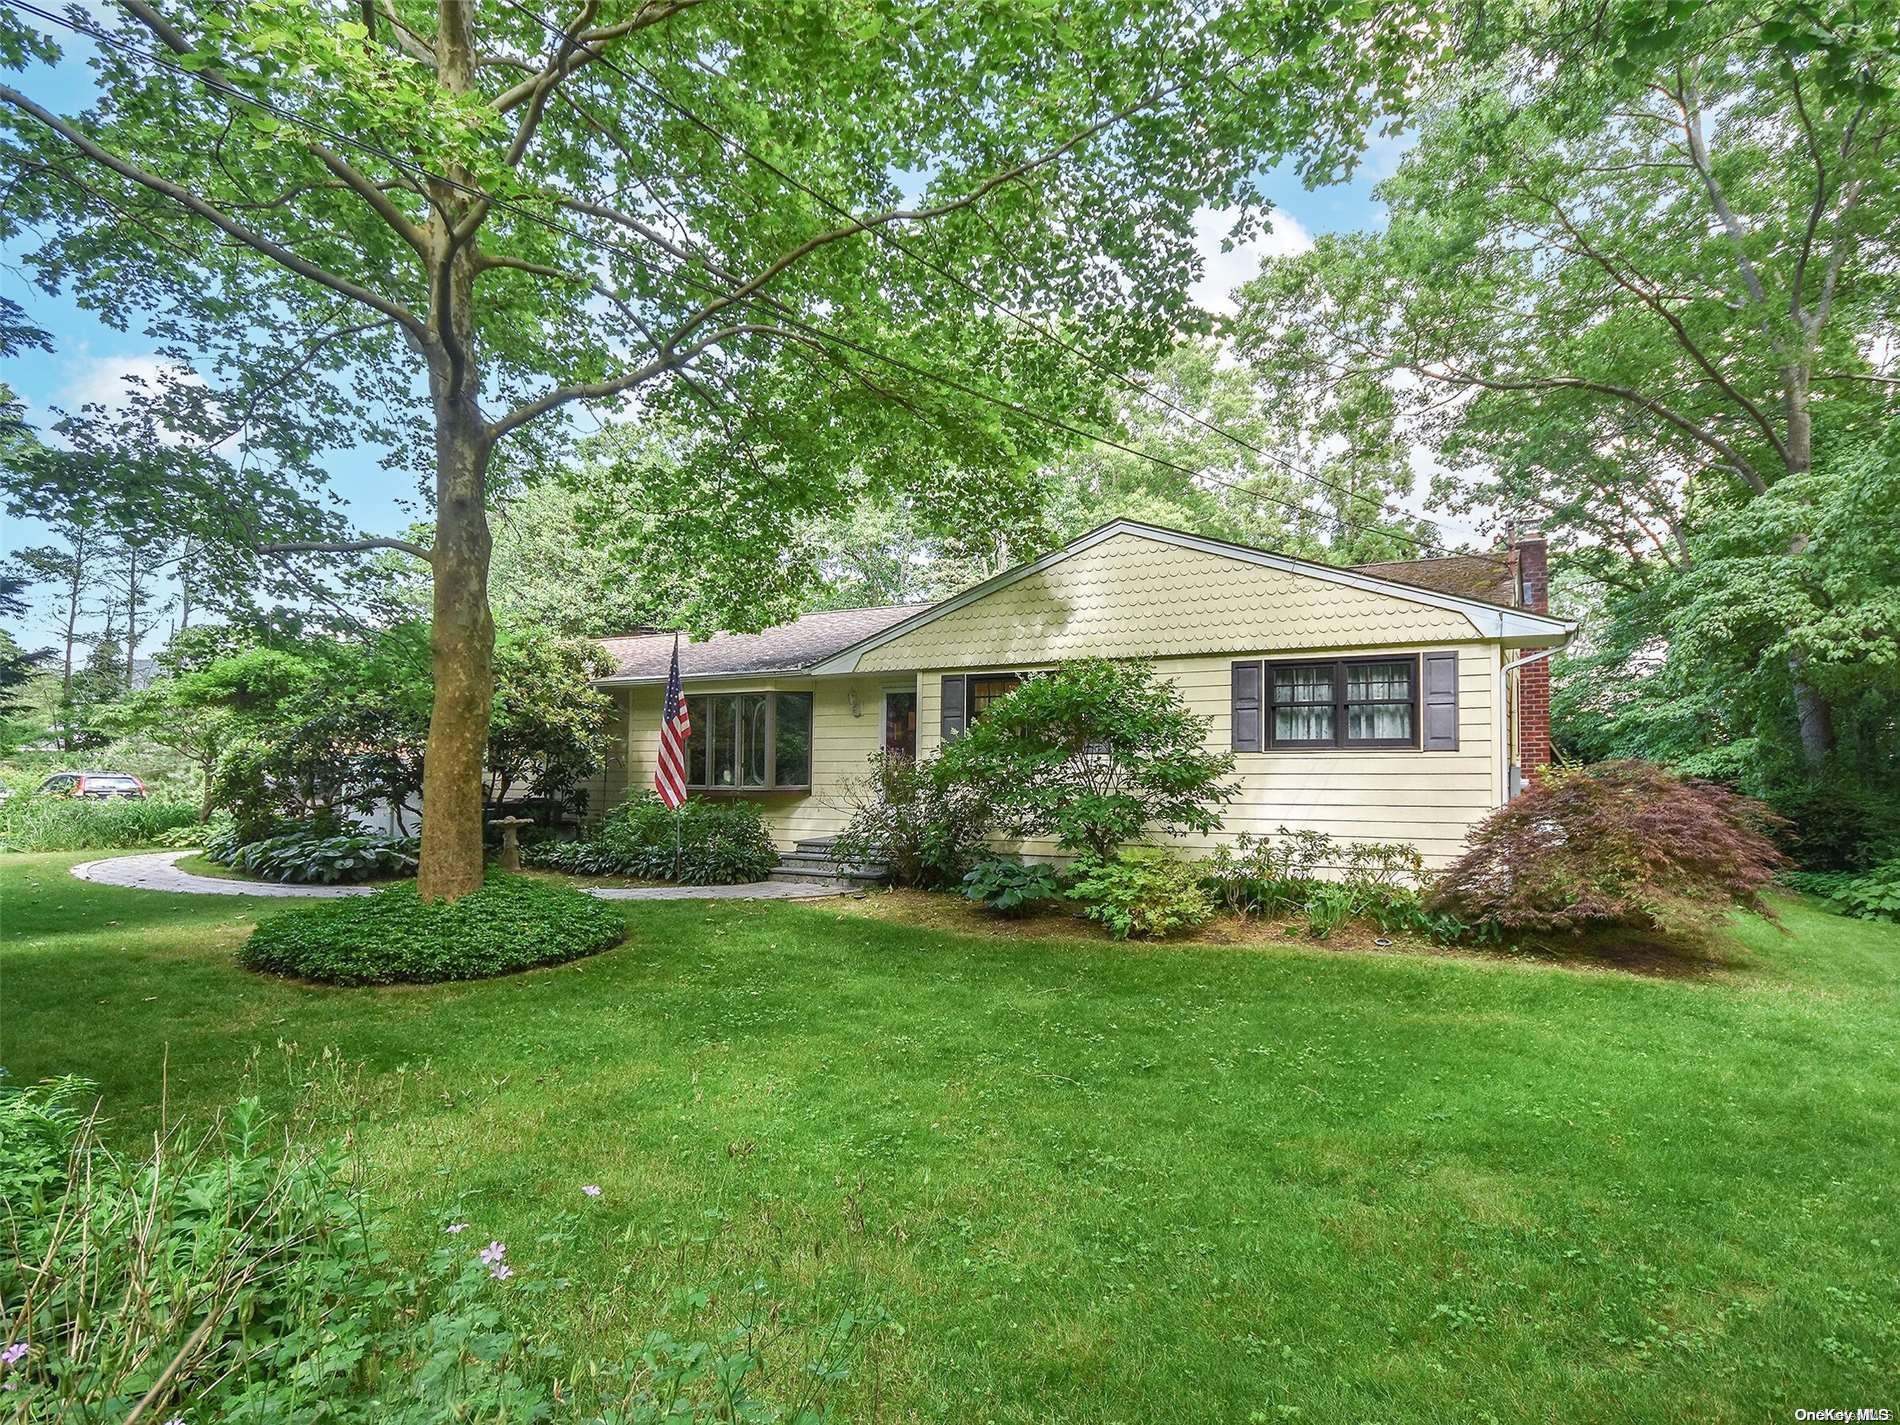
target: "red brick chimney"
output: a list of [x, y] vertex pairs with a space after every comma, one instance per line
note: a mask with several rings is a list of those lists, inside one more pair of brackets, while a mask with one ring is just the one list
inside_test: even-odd
[[[1551, 762], [1550, 721], [1550, 660], [1541, 658], [1518, 669], [1518, 764], [1526, 782]], [[1547, 543], [1542, 533], [1532, 528], [1516, 538], [1511, 551], [1517, 607], [1541, 614], [1548, 612]]]

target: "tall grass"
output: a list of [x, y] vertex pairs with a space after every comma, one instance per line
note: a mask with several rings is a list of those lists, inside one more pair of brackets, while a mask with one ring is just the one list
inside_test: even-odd
[[153, 799], [141, 801], [118, 800], [100, 801], [72, 797], [17, 795], [0, 805], [0, 851], [49, 852], [128, 848], [158, 844], [170, 831], [197, 823], [197, 808], [183, 801]]

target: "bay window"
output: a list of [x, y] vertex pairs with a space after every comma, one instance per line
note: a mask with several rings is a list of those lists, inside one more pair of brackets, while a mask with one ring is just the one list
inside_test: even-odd
[[808, 790], [811, 768], [812, 695], [808, 692], [739, 692], [735, 693], [688, 693], [687, 698], [693, 726], [686, 753], [688, 787], [705, 791]]

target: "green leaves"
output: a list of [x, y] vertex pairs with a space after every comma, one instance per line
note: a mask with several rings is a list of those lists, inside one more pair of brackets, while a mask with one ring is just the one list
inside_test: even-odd
[[976, 790], [993, 811], [1000, 828], [1019, 836], [1054, 839], [1064, 851], [1105, 857], [1149, 831], [1209, 833], [1220, 824], [1217, 809], [1235, 794], [1223, 781], [1232, 769], [1232, 756], [1207, 750], [1208, 722], [1190, 711], [1177, 687], [1146, 664], [1090, 659], [1030, 678], [990, 706], [941, 754], [945, 775]]
[[[1234, 333], [1279, 408], [1296, 413], [1304, 430], [1351, 442], [1356, 462], [1405, 460], [1421, 445], [1434, 457], [1433, 506], [1451, 515], [1538, 525], [1554, 536], [1560, 592], [1592, 600], [1591, 645], [1576, 651], [1558, 701], [1558, 736], [1591, 753], [1716, 759], [1704, 769], [1745, 773], [1794, 739], [1796, 699], [1839, 698], [1857, 746], [1880, 724], [1890, 607], [1881, 593], [1843, 597], [1817, 533], [1828, 503], [1807, 472], [1877, 439], [1900, 410], [1866, 353], [1883, 349], [1900, 221], [1900, 177], [1873, 135], [1900, 116], [1879, 92], [1897, 70], [1893, 20], [1846, 7], [1723, 4], [1610, 7], [1589, 31], [1561, 27], [1533, 9], [1498, 12], [1494, 64], [1445, 73], [1421, 110], [1418, 142], [1381, 190], [1392, 216], [1384, 234], [1322, 239], [1310, 253], [1273, 263], [1247, 288]], [[1808, 717], [1807, 756], [1827, 754], [1823, 720]], [[1838, 83], [1834, 58], [1849, 55], [1864, 82]]]

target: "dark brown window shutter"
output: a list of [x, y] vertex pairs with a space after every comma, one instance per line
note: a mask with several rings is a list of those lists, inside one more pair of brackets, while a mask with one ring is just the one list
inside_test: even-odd
[[1458, 723], [1458, 654], [1453, 652], [1423, 654], [1421, 700], [1423, 733], [1422, 748], [1427, 751], [1453, 751], [1459, 748]]
[[942, 739], [947, 742], [961, 734], [967, 725], [966, 704], [966, 691], [967, 679], [965, 675], [945, 675], [942, 679], [941, 716], [940, 726]]
[[1232, 664], [1231, 730], [1231, 746], [1234, 751], [1264, 751], [1262, 712], [1262, 662], [1249, 661]]

